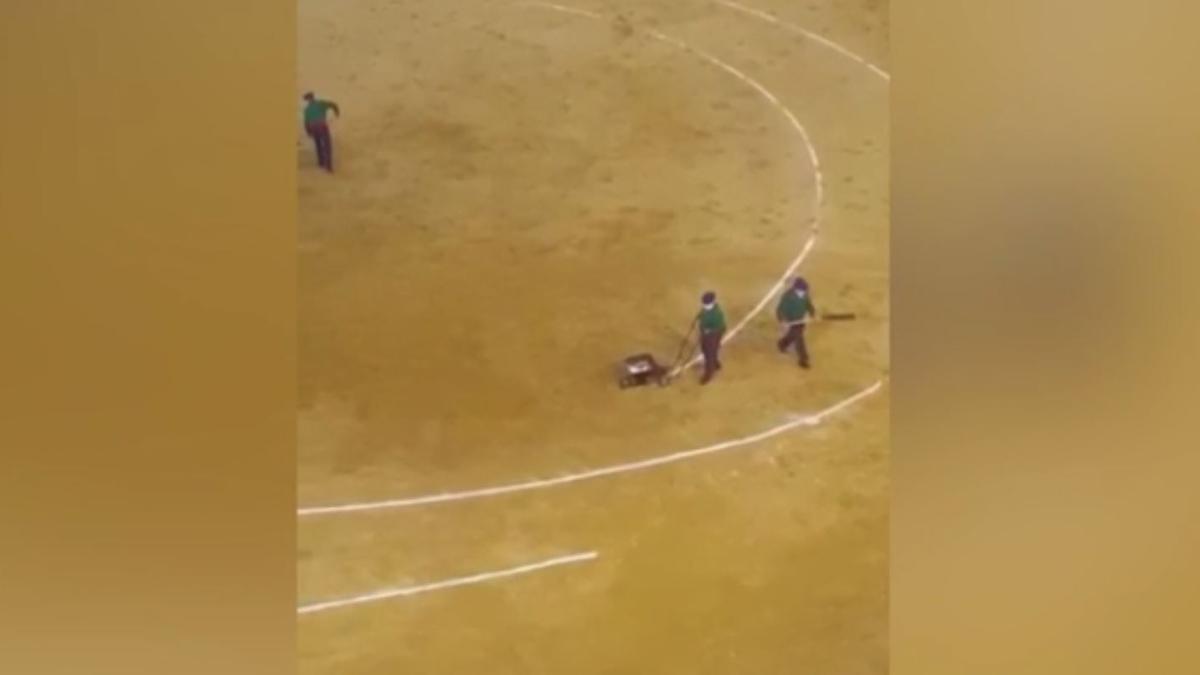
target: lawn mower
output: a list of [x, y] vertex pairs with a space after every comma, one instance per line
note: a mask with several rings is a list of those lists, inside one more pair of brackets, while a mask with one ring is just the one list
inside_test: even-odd
[[628, 357], [622, 361], [618, 368], [618, 385], [622, 389], [654, 383], [660, 386], [666, 386], [670, 380], [670, 369], [658, 363], [650, 353], [643, 353]]
[[621, 389], [646, 385], [652, 383], [665, 387], [681, 369], [681, 365], [687, 363], [694, 351], [695, 346], [688, 350], [691, 336], [698, 323], [699, 315], [692, 321], [680, 345], [674, 361], [668, 366], [658, 363], [652, 354], [648, 353], [637, 354], [626, 358], [618, 366], [618, 384]]

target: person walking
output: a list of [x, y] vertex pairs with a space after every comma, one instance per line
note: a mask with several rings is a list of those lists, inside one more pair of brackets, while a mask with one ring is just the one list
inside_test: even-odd
[[722, 367], [719, 357], [719, 352], [726, 328], [726, 323], [723, 311], [716, 301], [716, 294], [710, 291], [703, 294], [701, 299], [702, 307], [697, 317], [700, 334], [700, 344], [704, 362], [704, 370], [700, 381], [701, 385], [707, 384]]
[[776, 344], [781, 353], [785, 353], [794, 344], [800, 367], [807, 369], [811, 367], [805, 339], [805, 330], [807, 323], [816, 319], [816, 309], [809, 291], [808, 283], [801, 277], [797, 277], [790, 288], [782, 294], [776, 310], [776, 317], [786, 332]]
[[340, 110], [335, 102], [316, 98], [314, 92], [307, 92], [303, 97], [306, 102], [303, 115], [304, 119], [305, 131], [315, 144], [319, 166], [331, 173], [333, 172], [333, 152], [331, 135], [328, 126], [327, 115], [331, 109], [336, 117], [340, 117]]

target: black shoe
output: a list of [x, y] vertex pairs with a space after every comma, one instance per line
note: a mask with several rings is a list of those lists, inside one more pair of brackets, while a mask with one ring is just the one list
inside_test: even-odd
[[800, 367], [804, 369], [808, 369], [810, 368], [810, 364], [808, 360], [804, 360], [799, 362]]
[[708, 374], [704, 374], [701, 378], [699, 382], [700, 385], [704, 385], [708, 384], [711, 380], [712, 376]]

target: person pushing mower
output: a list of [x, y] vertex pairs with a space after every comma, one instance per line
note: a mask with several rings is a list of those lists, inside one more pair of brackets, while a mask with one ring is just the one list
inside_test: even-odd
[[716, 294], [710, 291], [703, 294], [701, 299], [702, 307], [696, 319], [699, 327], [700, 335], [700, 345], [704, 362], [704, 370], [700, 381], [701, 385], [707, 384], [722, 367], [719, 358], [719, 352], [726, 328], [726, 323], [723, 311], [716, 301]]
[[336, 117], [340, 117], [340, 110], [336, 103], [332, 101], [317, 99], [312, 91], [304, 94], [303, 98], [306, 102], [303, 115], [304, 119], [305, 131], [315, 144], [319, 166], [331, 173], [333, 172], [333, 157], [332, 140], [327, 121], [327, 114], [331, 109]]
[[801, 368], [809, 369], [810, 361], [805, 341], [805, 330], [807, 323], [817, 319], [817, 311], [810, 295], [808, 283], [800, 276], [794, 280], [792, 287], [782, 294], [776, 310], [776, 317], [786, 331], [777, 344], [780, 353], [785, 353], [794, 344]]

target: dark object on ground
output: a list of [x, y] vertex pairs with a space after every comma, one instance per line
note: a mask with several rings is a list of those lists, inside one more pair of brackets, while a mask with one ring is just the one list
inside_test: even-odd
[[642, 386], [653, 383], [664, 387], [669, 381], [669, 370], [658, 363], [651, 354], [644, 353], [628, 357], [618, 366], [619, 387], [623, 389], [636, 386]]

